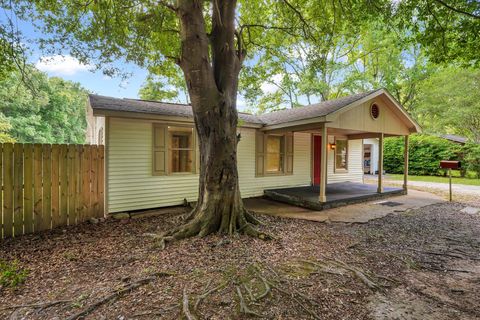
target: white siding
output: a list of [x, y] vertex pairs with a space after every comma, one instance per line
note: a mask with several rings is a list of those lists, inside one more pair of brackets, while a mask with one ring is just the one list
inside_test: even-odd
[[[198, 175], [189, 174], [160, 176], [152, 176], [152, 121], [111, 118], [108, 125], [107, 166], [107, 192], [108, 212], [115, 212], [150, 208], [183, 204], [184, 197], [189, 201], [195, 201], [198, 193]], [[240, 187], [243, 197], [250, 197], [263, 195], [263, 189], [275, 187], [305, 185], [310, 185], [311, 159], [310, 146], [311, 142], [310, 133], [294, 133], [294, 175], [261, 177], [255, 177], [255, 129], [239, 128], [242, 137], [238, 147], [238, 164]]]
[[[355, 140], [348, 140], [348, 170], [345, 172], [335, 172], [334, 167], [334, 150], [328, 150], [328, 164], [327, 183], [346, 182], [346, 181], [357, 182], [363, 182], [363, 166], [362, 161], [363, 157], [362, 153], [363, 151], [363, 147], [362, 140], [359, 139]], [[333, 144], [334, 136], [329, 136], [329, 142]]]
[[294, 133], [294, 150], [293, 175], [272, 176], [260, 177], [255, 177], [255, 130], [242, 128], [238, 131], [240, 131], [242, 138], [238, 146], [238, 165], [240, 186], [242, 197], [250, 197], [263, 195], [263, 190], [270, 188], [294, 186], [307, 185], [311, 184], [311, 135], [308, 133]]

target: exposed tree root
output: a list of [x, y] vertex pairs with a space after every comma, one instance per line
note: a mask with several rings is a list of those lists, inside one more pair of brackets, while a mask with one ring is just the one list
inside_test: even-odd
[[382, 286], [376, 283], [374, 280], [361, 270], [353, 266], [351, 266], [342, 261], [334, 259], [334, 260], [315, 261], [305, 260], [301, 260], [302, 262], [316, 266], [318, 271], [326, 273], [336, 274], [338, 275], [351, 274], [356, 277], [372, 290], [377, 290], [382, 288]]
[[38, 309], [42, 310], [59, 304], [68, 303], [72, 302], [74, 300], [58, 300], [54, 301], [46, 302], [39, 303], [25, 304], [9, 306], [1, 308], [0, 307], [0, 311], [15, 309], [27, 308]]
[[193, 314], [191, 313], [190, 308], [189, 298], [187, 293], [186, 288], [184, 288], [183, 293], [182, 307], [182, 311], [183, 315], [188, 319], [186, 320], [197, 320], [197, 317]]
[[75, 320], [84, 317], [92, 312], [97, 308], [106, 303], [118, 298], [119, 297], [136, 289], [153, 281], [159, 277], [164, 276], [168, 276], [171, 274], [160, 272], [152, 275], [124, 285], [121, 289], [114, 292], [96, 301], [85, 308], [79, 312], [68, 317], [67, 320]]
[[166, 244], [175, 240], [179, 240], [191, 237], [203, 237], [212, 233], [229, 234], [239, 233], [264, 240], [270, 240], [274, 237], [256, 229], [254, 226], [264, 224], [250, 213], [250, 212], [243, 208], [235, 215], [231, 217], [228, 215], [222, 215], [219, 217], [215, 215], [208, 216], [208, 218], [198, 214], [196, 210], [201, 210], [196, 208], [187, 217], [184, 224], [162, 234], [145, 233], [143, 236], [151, 237], [158, 241], [157, 245], [161, 250], [165, 249]]
[[262, 317], [263, 316], [259, 314], [249, 308], [243, 297], [240, 286], [237, 285], [236, 287], [236, 291], [239, 298], [239, 304], [240, 308], [239, 309], [240, 313], [258, 317]]

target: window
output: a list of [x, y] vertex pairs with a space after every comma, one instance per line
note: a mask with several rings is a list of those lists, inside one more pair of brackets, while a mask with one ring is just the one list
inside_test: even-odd
[[196, 152], [195, 133], [194, 128], [190, 127], [173, 126], [169, 126], [162, 124], [153, 124], [153, 154], [152, 165], [153, 175], [162, 175], [180, 173], [196, 173]]
[[348, 140], [343, 140], [337, 139], [335, 145], [335, 170], [347, 170], [348, 168]]
[[193, 132], [193, 128], [181, 127], [168, 127], [168, 139], [169, 151], [168, 153], [169, 173], [185, 173], [194, 171], [194, 153]]
[[257, 129], [255, 140], [255, 154], [256, 152], [255, 173], [255, 177], [262, 177], [268, 175], [277, 175], [281, 174], [288, 175], [293, 175], [294, 147], [294, 136], [292, 132], [289, 132], [283, 135], [269, 135]]
[[283, 136], [267, 135], [267, 144], [266, 148], [267, 152], [267, 160], [266, 171], [269, 173], [279, 173], [284, 171], [284, 149], [285, 137]]
[[380, 111], [379, 106], [375, 103], [373, 103], [370, 107], [370, 114], [373, 120], [374, 118], [374, 120], [378, 119], [379, 115], [380, 115]]

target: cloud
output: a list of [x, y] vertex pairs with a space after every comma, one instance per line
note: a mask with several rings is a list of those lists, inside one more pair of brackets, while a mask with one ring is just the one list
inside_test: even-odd
[[90, 71], [94, 66], [82, 64], [78, 59], [69, 55], [61, 56], [63, 55], [54, 55], [52, 56], [47, 56], [40, 58], [37, 62], [35, 66], [40, 70], [53, 74], [58, 75], [73, 75], [79, 72]]
[[280, 74], [274, 74], [276, 75], [272, 76], [271, 81], [267, 82], [263, 82], [261, 85], [261, 88], [264, 93], [273, 93], [280, 89], [278, 87], [278, 86], [274, 84], [280, 84], [282, 80], [283, 76]]

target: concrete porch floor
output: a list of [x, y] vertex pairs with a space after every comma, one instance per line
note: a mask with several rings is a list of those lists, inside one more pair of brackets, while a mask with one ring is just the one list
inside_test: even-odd
[[376, 200], [353, 204], [348, 205], [327, 210], [318, 211], [279, 202], [264, 198], [256, 198], [244, 199], [244, 203], [246, 208], [256, 213], [276, 216], [281, 217], [307, 220], [321, 222], [365, 223], [373, 219], [381, 218], [389, 214], [396, 212], [404, 212], [445, 201], [440, 197], [427, 192], [413, 190], [409, 190], [408, 195], [400, 195], [387, 199]]
[[406, 194], [402, 188], [394, 187], [384, 187], [384, 193], [378, 194], [376, 185], [350, 182], [342, 182], [338, 183], [327, 184], [326, 193], [327, 201], [323, 203], [319, 202], [319, 186], [308, 186], [273, 189], [268, 189], [264, 191], [266, 197], [273, 200], [318, 211], [366, 201], [380, 199], [391, 196]]

